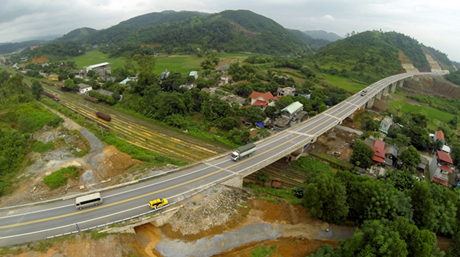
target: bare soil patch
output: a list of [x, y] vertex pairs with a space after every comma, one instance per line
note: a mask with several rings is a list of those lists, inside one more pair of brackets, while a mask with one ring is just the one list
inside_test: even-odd
[[45, 57], [34, 57], [31, 61], [26, 63], [25, 65], [27, 65], [33, 63], [45, 63], [49, 61], [49, 58]]
[[275, 240], [269, 240], [262, 242], [255, 242], [249, 243], [233, 249], [214, 256], [227, 257], [248, 257], [252, 256], [252, 251], [260, 247], [265, 247], [276, 246], [275, 251], [272, 256], [282, 256], [299, 257], [303, 257], [316, 252], [322, 245], [326, 243], [332, 245], [334, 248], [340, 244], [336, 241], [328, 240], [311, 239], [301, 238], [287, 237], [283, 237]]
[[[332, 131], [330, 131], [318, 137], [317, 141], [312, 145], [312, 150], [319, 151], [346, 161], [351, 157], [352, 151], [351, 145], [352, 141], [358, 137], [355, 133], [350, 132], [339, 129], [335, 129]], [[343, 125], [356, 128], [357, 125], [362, 125], [358, 122], [351, 122], [345, 123], [345, 121]]]

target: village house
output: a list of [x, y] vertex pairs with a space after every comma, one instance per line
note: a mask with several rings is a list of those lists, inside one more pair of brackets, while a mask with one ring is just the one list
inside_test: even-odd
[[274, 106], [274, 100], [275, 100], [271, 92], [262, 93], [254, 91], [250, 94], [251, 101], [250, 105], [244, 106], [247, 108], [253, 105], [255, 105], [260, 107], [265, 110], [266, 106]]
[[430, 170], [431, 181], [433, 181], [441, 184], [447, 186], [449, 185], [449, 174], [453, 174], [452, 165], [453, 167], [453, 162], [449, 154], [445, 152], [441, 151], [438, 150], [430, 165], [429, 171]]
[[231, 106], [233, 102], [237, 102], [238, 104], [242, 105], [243, 102], [244, 104], [245, 99], [241, 97], [234, 95], [227, 95], [220, 97], [220, 99], [226, 102]]
[[229, 79], [228, 76], [221, 76], [219, 81], [217, 82], [217, 86], [221, 86], [226, 85], [229, 83]]
[[278, 88], [277, 92], [278, 94], [278, 96], [294, 96], [295, 92], [295, 88], [291, 87], [285, 87], [283, 88]]
[[48, 77], [49, 80], [58, 81], [59, 81], [59, 76], [56, 74], [50, 74]]
[[393, 124], [393, 120], [392, 116], [385, 116], [383, 120], [382, 118], [382, 122], [381, 120], [379, 131], [387, 135], [392, 124]]
[[303, 104], [301, 104], [301, 103], [297, 101], [293, 103], [281, 110], [281, 116], [283, 116], [287, 118], [291, 119], [299, 112], [303, 110]]
[[285, 129], [296, 123], [301, 122], [304, 118], [306, 114], [306, 112], [302, 113], [300, 112], [303, 112], [303, 106], [304, 105], [297, 101], [288, 106], [281, 110], [281, 117], [276, 120], [273, 125], [273, 127], [276, 131], [280, 131]]
[[433, 134], [429, 134], [429, 135], [433, 142], [440, 141], [442, 144], [440, 149], [439, 150], [443, 151], [450, 154], [451, 150], [451, 148], [446, 144], [445, 137], [443, 131], [439, 130], [440, 131], [437, 131]]
[[385, 144], [384, 142], [377, 139], [377, 141], [376, 139], [373, 146], [371, 146], [371, 147], [374, 152], [374, 156], [373, 156], [372, 160], [378, 163], [379, 163], [383, 164], [385, 161]]
[[80, 95], [81, 94], [83, 94], [92, 90], [92, 86], [82, 83], [79, 83], [78, 86]]
[[374, 155], [372, 159], [374, 163], [383, 165], [387, 167], [391, 167], [398, 163], [401, 164], [398, 159], [400, 155], [403, 151], [407, 149], [407, 147], [400, 147], [388, 144], [378, 139], [366, 138], [364, 141], [366, 145], [370, 146], [374, 152]]
[[102, 96], [103, 95], [111, 97], [113, 96], [113, 92], [102, 89], [98, 90], [98, 94], [99, 92]]

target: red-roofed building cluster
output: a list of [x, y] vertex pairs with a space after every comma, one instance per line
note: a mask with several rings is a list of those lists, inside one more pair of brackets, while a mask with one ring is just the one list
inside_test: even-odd
[[440, 151], [438, 150], [430, 165], [430, 172], [431, 180], [444, 185], [448, 187], [448, 174], [452, 173], [453, 162], [451, 157], [448, 152]]

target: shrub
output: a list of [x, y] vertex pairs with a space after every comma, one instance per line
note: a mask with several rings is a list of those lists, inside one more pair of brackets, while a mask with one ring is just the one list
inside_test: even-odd
[[43, 182], [50, 187], [51, 190], [55, 189], [63, 185], [67, 185], [68, 178], [74, 178], [74, 179], [78, 178], [78, 174], [77, 167], [73, 166], [68, 166], [70, 167], [63, 168], [59, 170], [54, 172], [43, 179]]
[[52, 142], [44, 143], [40, 141], [38, 141], [34, 144], [33, 144], [30, 150], [32, 152], [34, 152], [43, 153], [54, 149], [54, 143]]

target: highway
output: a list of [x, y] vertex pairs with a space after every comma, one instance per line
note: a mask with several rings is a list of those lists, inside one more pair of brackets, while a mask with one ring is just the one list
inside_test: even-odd
[[75, 209], [74, 199], [58, 201], [46, 204], [16, 208], [0, 209], [0, 247], [19, 244], [33, 241], [42, 240], [49, 236], [71, 232], [77, 230], [77, 223], [79, 230], [119, 220], [150, 211], [149, 201], [158, 198], [167, 198], [172, 203], [177, 202], [198, 189], [207, 187], [236, 176], [241, 175], [245, 176], [308, 144], [317, 137], [335, 126], [358, 109], [387, 86], [402, 79], [416, 75], [440, 75], [435, 73], [404, 73], [385, 78], [369, 86], [366, 95], [362, 96], [358, 93], [326, 111], [292, 128], [276, 134], [258, 143], [256, 152], [249, 157], [236, 162], [231, 160], [229, 154], [217, 159], [211, 159], [193, 167], [153, 179], [133, 184], [128, 186], [101, 192], [105, 203], [101, 205], [80, 210]]

